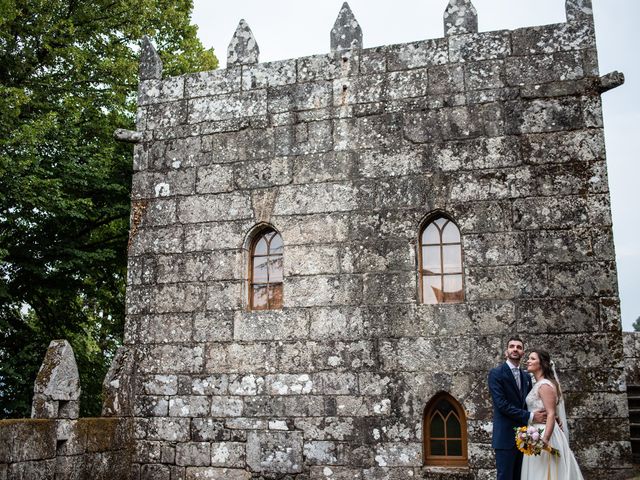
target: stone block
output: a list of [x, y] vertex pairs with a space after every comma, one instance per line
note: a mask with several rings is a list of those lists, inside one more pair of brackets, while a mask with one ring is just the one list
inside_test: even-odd
[[182, 100], [158, 104], [153, 104], [145, 107], [141, 107], [146, 113], [145, 130], [152, 130], [169, 127], [175, 127], [186, 123], [187, 117], [187, 103]]
[[385, 114], [371, 116], [347, 119], [339, 119], [334, 122], [333, 139], [335, 151], [342, 151], [364, 149], [381, 149], [399, 147], [402, 139], [401, 126], [401, 120], [398, 114]]
[[583, 115], [583, 106], [580, 100], [575, 98], [550, 98], [546, 99], [535, 99], [528, 101], [505, 102], [505, 129], [508, 134], [522, 134], [552, 132], [584, 128], [585, 122]]
[[510, 136], [490, 138], [482, 138], [435, 144], [428, 151], [428, 157], [434, 158], [434, 166], [445, 171], [472, 170], [478, 170], [504, 168], [519, 166], [521, 162], [518, 137]]
[[586, 332], [594, 332], [599, 331], [598, 303], [593, 301], [574, 299], [555, 299], [552, 303], [547, 300], [525, 300], [517, 302], [518, 332], [534, 333], [543, 332], [547, 333]]
[[447, 63], [449, 55], [447, 39], [443, 39], [430, 40], [387, 47], [387, 67], [390, 71], [411, 69], [436, 65], [441, 65]]
[[296, 245], [309, 245], [321, 243], [326, 243], [343, 242], [347, 240], [349, 231], [349, 219], [346, 213], [339, 213], [282, 216], [274, 217], [274, 224], [278, 226], [287, 246]]
[[321, 441], [304, 442], [304, 455], [307, 462], [312, 465], [334, 465], [339, 464], [339, 456], [341, 461], [343, 461], [342, 456], [342, 449], [340, 445], [333, 442]]
[[291, 183], [292, 179], [292, 163], [291, 159], [284, 157], [275, 157], [277, 158], [267, 160], [247, 162], [235, 163], [233, 175], [235, 179], [235, 185], [240, 189], [250, 189], [268, 187], [279, 185], [285, 185]]
[[589, 25], [585, 23], [578, 24], [557, 24], [517, 29], [512, 32], [512, 44], [513, 54], [518, 56], [534, 54], [551, 53], [562, 51], [566, 51], [579, 50], [591, 48], [595, 45], [595, 39], [593, 25]]
[[247, 90], [274, 87], [296, 83], [296, 60], [287, 60], [282, 61], [272, 62], [246, 66], [242, 70], [242, 86], [243, 90]]
[[207, 223], [201, 223], [185, 226], [184, 252], [203, 251], [208, 251], [228, 248], [233, 249], [240, 249], [249, 230], [253, 226], [253, 222], [249, 220], [238, 221]]
[[475, 267], [468, 267], [465, 273], [465, 297], [467, 301], [484, 300], [509, 300], [524, 297], [546, 296], [549, 292], [548, 268], [544, 265], [521, 265], [519, 266]]
[[237, 343], [227, 344], [219, 343], [211, 344], [208, 350], [206, 364], [205, 368], [207, 372], [226, 373], [231, 373], [250, 372], [259, 373], [275, 369], [277, 361], [274, 350], [269, 343], [256, 343], [244, 344]]
[[286, 248], [286, 254], [284, 257], [284, 273], [285, 277], [300, 275], [338, 274], [340, 270], [340, 252], [339, 247], [331, 245], [315, 245], [313, 246], [291, 246]]
[[363, 296], [362, 303], [369, 305], [384, 304], [403, 303], [410, 303], [415, 301], [417, 289], [416, 281], [417, 280], [415, 272], [403, 272], [401, 273], [393, 273], [365, 274], [363, 280]]
[[211, 409], [209, 396], [198, 396], [192, 395], [190, 396], [181, 396], [171, 397], [169, 401], [169, 417], [204, 417], [209, 415]]
[[[195, 186], [196, 170], [193, 168], [185, 168], [177, 170], [170, 170], [166, 172], [139, 172], [135, 174], [132, 188], [134, 192], [133, 198], [145, 198], [150, 199], [164, 197], [171, 197], [181, 195], [192, 195], [195, 191]], [[155, 212], [147, 212], [145, 224], [166, 224], [175, 221], [175, 206], [169, 202], [155, 202]], [[174, 157], [174, 165], [179, 165], [182, 159]]]
[[[286, 309], [279, 311], [240, 311], [236, 312], [234, 320], [234, 339], [238, 341], [267, 340], [279, 340], [305, 338], [308, 336], [309, 328], [309, 320], [307, 312], [303, 310], [296, 310]], [[288, 292], [285, 289], [285, 298]]]
[[526, 234], [519, 232], [514, 233], [508, 232], [503, 233], [490, 233], [475, 235], [465, 235], [463, 239], [464, 247], [464, 259], [465, 263], [471, 266], [512, 265], [522, 264], [525, 258]]
[[540, 84], [559, 81], [573, 80], [577, 80], [584, 77], [584, 73], [582, 63], [582, 55], [578, 52], [562, 52], [553, 54], [539, 55], [531, 55], [524, 57], [513, 57], [506, 59], [506, 80], [508, 85], [513, 86], [528, 84]]
[[156, 464], [148, 464], [146, 465], [142, 465], [140, 469], [140, 480], [171, 480], [171, 474], [170, 467], [166, 465]]
[[189, 442], [187, 443], [180, 443], [176, 445], [176, 464], [180, 466], [209, 466], [211, 463], [211, 444], [207, 442]]
[[210, 311], [195, 313], [194, 317], [193, 340], [197, 342], [213, 342], [229, 340], [233, 338], [233, 311]]
[[361, 279], [353, 275], [342, 275], [338, 276], [332, 275], [315, 275], [317, 276], [291, 277], [287, 283], [287, 296], [285, 300], [285, 305], [291, 307], [302, 307], [344, 305], [352, 305], [358, 303], [362, 290]]
[[[384, 372], [394, 371], [415, 372], [444, 371], [448, 369], [448, 358], [451, 352], [467, 343], [469, 349], [475, 350], [480, 348], [484, 351], [492, 351], [499, 352], [502, 348], [498, 341], [489, 337], [474, 338], [470, 337], [450, 337], [444, 338], [433, 337], [425, 338], [391, 340], [384, 340], [380, 342], [380, 354], [382, 362], [382, 368]], [[489, 371], [495, 359], [488, 357], [479, 360], [473, 365], [473, 370]]]
[[240, 469], [205, 467], [187, 467], [185, 480], [251, 480], [251, 473], [245, 470]]
[[615, 263], [611, 262], [583, 262], [585, 263], [567, 264], [558, 264], [549, 266], [549, 281], [550, 295], [558, 297], [577, 296], [589, 298], [594, 296], [603, 297], [608, 297], [618, 295], [616, 268]]
[[48, 459], [50, 460], [32, 461], [26, 461], [12, 464], [8, 466], [7, 472], [7, 478], [11, 480], [54, 480], [56, 467], [56, 459]]
[[388, 88], [386, 75], [378, 74], [371, 75], [345, 78], [334, 80], [333, 85], [333, 104], [337, 107], [344, 107], [348, 105], [377, 102], [384, 101], [387, 97], [387, 92]]
[[238, 193], [224, 193], [216, 195], [198, 195], [179, 199], [177, 211], [179, 221], [186, 223], [194, 223], [231, 220], [238, 220], [251, 218], [252, 212], [250, 205], [250, 199], [246, 194]]
[[433, 86], [438, 82], [431, 83], [431, 78], [432, 72], [436, 69], [425, 69], [409, 70], [392, 72], [382, 77], [388, 82], [386, 86], [384, 98], [371, 97], [368, 101], [373, 102], [386, 99], [393, 100], [416, 97], [421, 97], [427, 95]]
[[233, 168], [231, 165], [221, 164], [212, 165], [201, 167], [197, 169], [197, 176], [195, 182], [195, 192], [199, 194], [212, 194], [216, 193], [229, 192], [234, 189], [233, 180]]
[[185, 83], [185, 94], [187, 98], [202, 97], [208, 97], [216, 95], [223, 95], [241, 91], [241, 68], [228, 68], [222, 69], [195, 73], [182, 78], [186, 78]]
[[140, 343], [162, 343], [187, 342], [191, 340], [192, 336], [192, 314], [185, 314], [176, 313], [174, 314], [165, 314], [143, 315], [138, 318], [138, 333]]
[[566, 228], [577, 227], [586, 225], [588, 218], [588, 205], [583, 196], [565, 196], [561, 197], [532, 197], [515, 200], [513, 204], [513, 224], [515, 228], [523, 230], [530, 230]]
[[312, 387], [313, 393], [325, 395], [350, 395], [357, 394], [358, 392], [357, 378], [355, 374], [351, 373], [320, 372], [312, 375], [313, 386]]
[[161, 80], [153, 79], [141, 81], [138, 87], [138, 105], [148, 105], [152, 103], [160, 103], [181, 100], [184, 96], [184, 77], [174, 77]]
[[193, 418], [191, 421], [191, 426], [192, 440], [197, 442], [212, 441], [223, 441], [229, 439], [229, 431], [226, 429], [223, 421], [218, 419], [208, 417], [206, 418]]
[[185, 442], [189, 440], [190, 436], [190, 422], [189, 418], [161, 418], [150, 418], [146, 424], [146, 438], [149, 440], [155, 440], [171, 442]]
[[178, 373], [199, 373], [202, 369], [204, 361], [204, 351], [201, 345], [192, 346], [182, 345], [154, 345], [140, 350], [137, 360], [140, 374], [149, 373], [165, 374]]
[[0, 463], [6, 463], [6, 464], [40, 460], [54, 457], [56, 449], [56, 421], [47, 419], [20, 419], [16, 420], [3, 420], [0, 424], [0, 456]]
[[277, 127], [274, 131], [275, 142], [276, 144], [275, 151], [277, 156], [294, 156], [315, 154], [328, 152], [333, 148], [332, 125], [322, 114], [320, 118], [310, 118], [308, 123], [299, 123], [295, 125], [288, 125]]
[[177, 392], [177, 375], [152, 375], [142, 378], [142, 384], [144, 393], [148, 395], [175, 395]]
[[445, 140], [462, 140], [486, 135], [490, 137], [503, 135], [504, 131], [501, 108], [494, 104], [489, 103], [480, 105], [460, 106], [448, 107], [422, 112], [405, 114], [404, 127], [404, 133], [406, 138], [415, 143], [422, 143], [441, 142]]
[[242, 416], [244, 404], [242, 398], [232, 397], [225, 397], [215, 396], [211, 398], [211, 408], [210, 415], [214, 417], [238, 417]]
[[303, 436], [301, 432], [252, 432], [248, 432], [247, 445], [247, 463], [252, 470], [257, 472], [261, 472], [265, 471], [283, 473], [298, 473], [302, 471], [303, 459]]
[[134, 408], [134, 413], [136, 416], [147, 417], [165, 417], [168, 415], [169, 401], [166, 397], [158, 396], [144, 396], [140, 395], [137, 396]]
[[378, 465], [382, 467], [393, 466], [391, 467], [402, 466], [420, 466], [422, 463], [422, 444], [411, 443], [405, 444], [397, 443], [393, 444], [386, 443], [379, 445], [376, 449], [376, 453], [375, 460]]
[[245, 467], [246, 457], [246, 448], [244, 443], [234, 442], [217, 442], [211, 444], [211, 465], [213, 466], [235, 468], [241, 468]]
[[420, 173], [423, 167], [424, 157], [421, 151], [414, 149], [410, 150], [388, 151], [380, 152], [366, 151], [361, 153], [357, 158], [358, 164], [358, 173], [364, 177], [369, 178], [374, 178], [411, 175]]
[[511, 36], [509, 31], [495, 31], [489, 32], [473, 33], [448, 37], [449, 59], [452, 62], [471, 62], [504, 58], [511, 55]]
[[296, 157], [293, 162], [293, 183], [302, 184], [321, 182], [336, 182], [348, 180], [355, 165], [355, 160], [353, 156], [350, 152], [327, 152]]
[[195, 98], [188, 101], [188, 123], [193, 124], [208, 121], [217, 121], [235, 119], [245, 117], [262, 116], [267, 114], [267, 95], [266, 90], [254, 90], [248, 92], [234, 93], [212, 97]]
[[505, 81], [505, 73], [504, 60], [488, 60], [468, 63], [464, 65], [464, 75], [465, 85], [468, 90], [500, 89], [506, 86]]
[[163, 253], [168, 254], [182, 252], [183, 236], [183, 228], [179, 226], [170, 226], [172, 227], [154, 228], [146, 228], [135, 231], [132, 231], [130, 251], [132, 255], [137, 255]]
[[207, 311], [218, 311], [231, 310], [239, 308], [242, 302], [242, 284], [238, 281], [221, 281], [207, 284], [207, 298], [206, 307]]
[[251, 375], [237, 376], [229, 376], [229, 392], [231, 395], [252, 396], [263, 394], [265, 387], [265, 382], [263, 377], [250, 374]]
[[314, 340], [323, 340], [330, 339], [334, 340], [343, 339], [343, 340], [361, 338], [366, 335], [362, 312], [358, 307], [352, 307], [336, 308], [328, 307], [326, 308], [317, 308], [310, 312], [310, 338]]
[[355, 208], [355, 190], [352, 185], [343, 183], [325, 183], [316, 185], [290, 186], [282, 187], [277, 198], [274, 213], [276, 215], [307, 214], [314, 213], [347, 211]]

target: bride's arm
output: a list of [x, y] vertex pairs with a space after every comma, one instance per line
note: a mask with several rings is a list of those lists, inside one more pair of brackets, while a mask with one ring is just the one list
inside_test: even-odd
[[554, 429], [556, 413], [556, 407], [557, 397], [554, 389], [551, 385], [545, 384], [540, 386], [539, 391], [540, 396], [548, 416], [547, 418], [543, 435], [543, 441], [548, 444]]

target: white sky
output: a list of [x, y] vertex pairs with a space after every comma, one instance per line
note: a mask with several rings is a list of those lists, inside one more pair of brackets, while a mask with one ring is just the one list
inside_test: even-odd
[[[634, 202], [639, 200], [640, 168], [631, 139], [640, 140], [640, 68], [638, 60], [640, 45], [640, 0], [593, 0], [601, 75], [617, 69], [626, 75], [626, 84], [603, 95], [607, 153], [623, 324], [624, 330], [632, 330], [631, 325], [640, 315], [640, 213]], [[330, 31], [344, 0], [194, 0], [193, 23], [199, 26], [199, 36], [205, 47], [213, 47], [224, 69], [226, 62], [226, 50], [240, 19], [244, 18], [251, 28], [259, 46], [261, 62], [286, 59], [328, 52]], [[448, 0], [350, 0], [349, 4], [362, 28], [364, 48], [443, 37], [443, 13]], [[565, 19], [564, 0], [473, 0], [479, 19], [479, 31], [487, 31], [561, 22]]]

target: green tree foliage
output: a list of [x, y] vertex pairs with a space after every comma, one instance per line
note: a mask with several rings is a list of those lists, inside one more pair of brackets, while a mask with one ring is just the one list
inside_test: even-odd
[[197, 27], [190, 24], [191, 0], [0, 0], [0, 197], [0, 417], [29, 416], [33, 382], [50, 339], [67, 338], [74, 348], [80, 371], [83, 392], [82, 415], [99, 415], [101, 382], [123, 333], [124, 301], [132, 155], [131, 146], [114, 142], [112, 135], [116, 128], [134, 129], [139, 43], [143, 35], [149, 35], [162, 55], [166, 75], [217, 68], [217, 60], [212, 50], [205, 50], [196, 36]]
[[632, 325], [635, 332], [640, 332], [640, 316], [639, 316]]

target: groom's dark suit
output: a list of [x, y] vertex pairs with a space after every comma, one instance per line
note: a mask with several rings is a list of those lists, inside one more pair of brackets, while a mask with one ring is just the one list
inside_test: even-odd
[[519, 480], [523, 455], [515, 448], [515, 428], [528, 424], [530, 416], [526, 406], [526, 397], [532, 387], [532, 382], [530, 376], [518, 368], [522, 388], [519, 389], [509, 364], [505, 363], [491, 370], [489, 374], [488, 382], [493, 402], [493, 435], [492, 446], [495, 450], [498, 473], [497, 480]]

